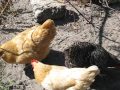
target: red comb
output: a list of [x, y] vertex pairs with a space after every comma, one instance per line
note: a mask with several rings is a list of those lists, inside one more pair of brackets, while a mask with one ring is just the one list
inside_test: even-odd
[[36, 62], [37, 64], [38, 60], [34, 59], [33, 59], [32, 58], [31, 63]]

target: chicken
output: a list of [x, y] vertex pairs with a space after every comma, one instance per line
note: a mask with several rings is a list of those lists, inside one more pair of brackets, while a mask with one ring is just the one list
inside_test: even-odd
[[56, 30], [55, 25], [53, 20], [49, 19], [47, 20], [41, 25], [37, 25], [24, 31], [20, 33], [15, 37], [11, 40], [6, 42], [0, 46], [0, 57], [4, 58], [2, 59], [9, 63], [16, 63], [23, 64], [30, 63], [33, 58], [40, 60], [44, 59], [48, 54], [49, 52], [49, 46], [51, 42], [56, 34]]
[[108, 67], [116, 67], [120, 66], [120, 61], [113, 55], [108, 52], [102, 47], [99, 45], [91, 43], [85, 42], [79, 42], [77, 41], [66, 49], [64, 50], [65, 60], [65, 66], [70, 67], [68, 68], [79, 67], [88, 67], [92, 65], [96, 65], [97, 66], [102, 70]]
[[87, 68], [72, 68], [70, 69], [64, 66], [49, 65], [45, 64], [42, 63], [37, 61], [38, 60], [32, 60], [31, 63], [33, 68], [35, 79], [36, 80], [38, 84], [42, 85], [45, 89], [50, 90], [85, 90], [90, 87], [90, 86], [94, 81], [94, 79], [99, 73], [100, 72], [97, 66], [91, 66]]

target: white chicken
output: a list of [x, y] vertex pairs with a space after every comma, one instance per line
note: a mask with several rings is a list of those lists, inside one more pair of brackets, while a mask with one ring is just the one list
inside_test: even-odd
[[97, 66], [91, 66], [87, 68], [72, 68], [70, 69], [66, 67], [62, 66], [51, 65], [47, 65], [37, 61], [38, 60], [32, 60], [31, 63], [32, 64], [34, 73], [35, 79], [37, 82], [38, 83], [42, 85], [45, 89], [50, 90], [85, 90], [90, 87], [90, 86], [94, 81], [95, 76], [99, 74], [100, 71], [99, 70]]

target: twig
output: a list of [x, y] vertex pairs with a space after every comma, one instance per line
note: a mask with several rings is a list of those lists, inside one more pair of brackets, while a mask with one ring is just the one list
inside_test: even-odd
[[8, 5], [10, 1], [11, 0], [7, 0], [9, 1], [5, 4], [5, 6], [2, 10], [0, 14], [0, 16], [3, 14]]
[[79, 15], [80, 15], [89, 23], [94, 27], [94, 24], [85, 17], [74, 5], [68, 0], [65, 0], [79, 13]]
[[114, 41], [116, 40], [111, 40], [111, 39], [103, 35], [102, 36], [110, 41], [120, 44], [120, 42]]

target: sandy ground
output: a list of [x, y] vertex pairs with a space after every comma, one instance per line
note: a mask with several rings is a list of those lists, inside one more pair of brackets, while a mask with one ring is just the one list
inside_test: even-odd
[[[65, 11], [66, 15], [63, 19], [55, 20], [55, 22], [57, 30], [57, 34], [52, 43], [50, 47], [51, 51], [47, 58], [42, 61], [45, 63], [59, 65], [64, 65], [64, 56], [63, 52], [65, 48], [72, 44], [75, 41], [86, 41], [94, 43], [97, 43], [103, 46], [106, 50], [110, 52], [120, 59], [120, 8], [120, 4], [116, 4], [111, 6], [115, 9], [114, 11], [110, 10], [105, 10], [99, 6], [97, 5], [93, 5], [90, 7], [83, 8], [77, 7], [80, 12], [90, 21], [94, 24], [95, 28], [89, 23], [80, 15], [78, 13], [75, 9], [68, 4], [67, 3], [67, 8], [71, 11], [67, 12], [66, 13]], [[8, 64], [1, 60], [0, 69], [1, 77], [1, 81], [5, 84], [0, 84], [5, 88], [10, 88], [7, 90], [43, 90], [42, 87], [35, 82], [31, 66], [29, 65], [24, 65]], [[18, 11], [15, 15], [11, 14], [7, 15], [0, 26], [0, 44], [1, 44], [10, 39], [18, 33], [22, 31], [24, 29], [35, 25], [34, 17], [32, 11], [32, 9], [29, 3], [28, 4], [29, 0], [20, 0], [21, 1], [15, 3], [14, 7], [13, 8]], [[120, 70], [112, 69], [110, 69], [106, 75], [98, 76], [96, 79], [95, 83], [91, 86], [91, 90], [120, 90]], [[24, 1], [24, 5], [22, 2]], [[6, 89], [1, 89], [4, 90]]]

